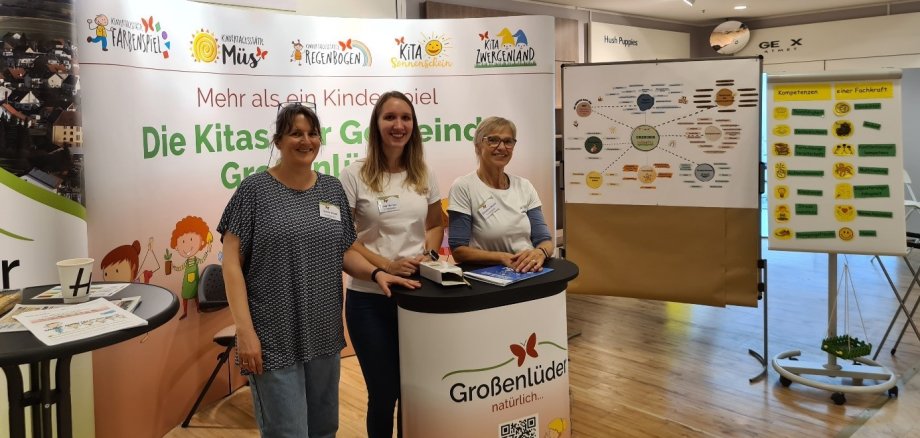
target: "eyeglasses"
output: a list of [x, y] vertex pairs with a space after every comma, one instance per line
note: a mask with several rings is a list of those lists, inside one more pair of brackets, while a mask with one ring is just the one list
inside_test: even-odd
[[506, 148], [511, 149], [515, 147], [517, 140], [514, 138], [502, 138], [498, 136], [488, 136], [484, 138], [485, 143], [494, 149], [498, 148], [500, 144], [505, 144]]
[[293, 101], [291, 102], [282, 102], [278, 104], [277, 108], [279, 113], [284, 108], [299, 106], [303, 106], [308, 108], [315, 113], [317, 109], [315, 102], [307, 102]]

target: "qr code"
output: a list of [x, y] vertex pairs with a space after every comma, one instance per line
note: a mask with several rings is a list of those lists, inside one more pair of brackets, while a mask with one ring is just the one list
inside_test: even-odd
[[538, 434], [537, 428], [538, 420], [537, 414], [532, 416], [518, 419], [499, 425], [499, 438], [537, 438]]

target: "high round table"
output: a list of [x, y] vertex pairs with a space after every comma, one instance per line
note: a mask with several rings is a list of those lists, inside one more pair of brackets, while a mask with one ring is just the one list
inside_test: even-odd
[[[0, 333], [0, 364], [6, 377], [9, 406], [9, 431], [12, 438], [25, 438], [25, 408], [33, 405], [32, 424], [32, 437], [52, 438], [52, 405], [57, 404], [57, 437], [70, 438], [72, 433], [70, 386], [70, 364], [72, 356], [112, 345], [144, 334], [166, 323], [177, 313], [179, 306], [178, 298], [170, 291], [162, 287], [146, 284], [132, 283], [109, 299], [114, 299], [141, 296], [141, 301], [134, 314], [146, 320], [147, 325], [103, 334], [89, 338], [52, 346], [45, 345], [29, 332]], [[33, 300], [35, 296], [55, 285], [46, 285], [23, 289], [23, 304], [62, 304], [62, 299]], [[30, 366], [30, 390], [25, 392], [20, 365]], [[52, 388], [50, 376], [51, 361], [57, 359], [55, 370], [56, 388]]]

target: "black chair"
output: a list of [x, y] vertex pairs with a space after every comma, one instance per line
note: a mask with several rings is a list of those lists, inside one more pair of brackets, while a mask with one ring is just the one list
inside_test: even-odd
[[201, 312], [213, 312], [224, 308], [228, 306], [224, 282], [222, 274], [222, 265], [212, 264], [206, 266], [202, 271], [198, 286], [198, 306]]
[[[199, 307], [202, 312], [213, 312], [228, 306], [221, 265], [212, 264], [205, 267], [201, 275], [198, 290]], [[190, 421], [222, 366], [228, 362], [232, 350], [236, 345], [236, 325], [230, 325], [216, 333], [212, 339], [215, 343], [225, 348], [217, 357], [218, 361], [207, 382], [201, 391], [197, 399], [181, 426], [184, 428], [188, 427]], [[228, 395], [232, 393], [231, 368], [228, 363], [227, 369], [228, 375]]]

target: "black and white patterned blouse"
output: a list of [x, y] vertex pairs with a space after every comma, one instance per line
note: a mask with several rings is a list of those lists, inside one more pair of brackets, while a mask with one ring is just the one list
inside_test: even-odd
[[[344, 253], [357, 238], [346, 196], [338, 179], [320, 173], [313, 188], [303, 191], [287, 188], [267, 172], [260, 172], [243, 180], [226, 207], [217, 229], [222, 234], [229, 232], [239, 236], [243, 269], [252, 321], [261, 345], [265, 370], [278, 370], [317, 357], [338, 353], [345, 345], [342, 320], [342, 270]], [[321, 202], [338, 207], [339, 220], [320, 216]]]

